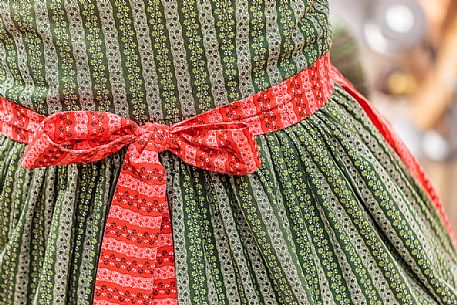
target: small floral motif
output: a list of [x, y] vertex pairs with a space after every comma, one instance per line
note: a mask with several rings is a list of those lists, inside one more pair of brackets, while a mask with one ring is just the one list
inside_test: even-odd
[[[418, 177], [433, 197], [434, 192], [417, 163], [407, 152], [378, 114], [374, 112], [342, 76], [331, 66], [328, 54], [319, 59], [315, 65], [268, 89], [252, 96], [209, 111], [170, 126], [153, 123], [147, 123], [141, 127], [131, 120], [107, 112], [77, 111], [60, 112], [48, 117], [42, 117], [6, 99], [0, 99], [0, 130], [12, 139], [29, 144], [25, 151], [22, 163], [27, 168], [92, 162], [100, 160], [124, 147], [128, 147], [111, 205], [104, 233], [95, 284], [94, 304], [103, 304], [112, 301], [121, 304], [177, 304], [177, 294], [171, 222], [166, 192], [166, 172], [159, 160], [158, 154], [166, 150], [171, 151], [188, 164], [207, 170], [234, 175], [244, 175], [254, 172], [260, 165], [260, 157], [255, 136], [269, 133], [296, 124], [324, 105], [332, 94], [335, 81], [346, 87], [358, 100], [389, 142]], [[320, 255], [326, 255], [330, 264], [333, 258], [329, 249]], [[276, 280], [279, 286], [285, 285], [280, 278]], [[284, 302], [289, 302], [290, 296], [284, 296]], [[347, 291], [342, 287], [340, 292], [343, 296]], [[316, 236], [322, 233], [316, 227]], [[312, 83], [303, 83], [307, 79]], [[440, 208], [439, 201], [434, 202]]]

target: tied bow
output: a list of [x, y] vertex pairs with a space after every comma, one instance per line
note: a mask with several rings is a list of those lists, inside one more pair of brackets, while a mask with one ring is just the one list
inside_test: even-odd
[[220, 173], [242, 175], [254, 172], [260, 165], [258, 151], [254, 136], [250, 130], [248, 124], [243, 122], [224, 122], [204, 124], [196, 124], [194, 120], [187, 120], [170, 126], [153, 123], [148, 123], [140, 127], [133, 121], [111, 113], [86, 111], [70, 111], [53, 114], [45, 118], [35, 133], [25, 152], [22, 162], [24, 167], [30, 168], [92, 162], [98, 161], [118, 151], [125, 146], [131, 144], [125, 159], [140, 164], [159, 162], [155, 154], [168, 150], [180, 157], [184, 162], [200, 168]]
[[128, 146], [107, 219], [97, 271], [94, 299], [94, 304], [102, 304], [113, 299], [131, 304], [176, 304], [176, 283], [172, 235], [169, 209], [166, 196], [166, 172], [159, 160], [158, 153], [168, 150], [180, 157], [184, 162], [200, 168], [216, 172], [238, 175], [242, 175], [254, 172], [261, 164], [257, 145], [247, 123], [239, 122], [227, 122], [204, 124], [197, 124], [195, 120], [188, 120], [169, 126], [153, 123], [138, 126], [135, 122], [111, 113], [83, 111], [58, 112], [44, 119], [27, 148], [22, 161], [23, 166], [30, 168], [45, 166], [63, 165], [98, 161]]

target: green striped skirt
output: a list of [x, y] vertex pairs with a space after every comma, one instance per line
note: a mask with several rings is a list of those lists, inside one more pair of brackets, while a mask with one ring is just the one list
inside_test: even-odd
[[[300, 123], [273, 133], [257, 136], [262, 162], [261, 168], [252, 174], [244, 176], [229, 176], [206, 171], [187, 165], [169, 152], [161, 153], [160, 157], [168, 173], [167, 189], [172, 216], [179, 304], [285, 304], [457, 304], [457, 256], [443, 223], [427, 195], [373, 125], [357, 102], [337, 85], [333, 96], [324, 107]], [[104, 224], [125, 149], [99, 162], [29, 170], [21, 167], [20, 161], [26, 145], [0, 137], [0, 304], [91, 304], [100, 245]]]

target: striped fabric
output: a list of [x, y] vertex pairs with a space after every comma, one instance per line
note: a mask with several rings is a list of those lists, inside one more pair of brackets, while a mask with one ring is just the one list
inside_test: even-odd
[[330, 48], [331, 35], [327, 21], [328, 5], [325, 0], [256, 0], [252, 1], [206, 0], [17, 0], [0, 2], [0, 95], [29, 107], [43, 115], [68, 110], [84, 110], [107, 111], [129, 118], [140, 124], [150, 121], [164, 120], [174, 122], [230, 102], [244, 98], [269, 87], [295, 74], [302, 69], [311, 65]]
[[[167, 197], [171, 214], [178, 305], [221, 305], [434, 304], [446, 305], [457, 304], [457, 256], [444, 223], [429, 196], [381, 134], [359, 104], [344, 87], [336, 85], [331, 98], [317, 112], [293, 126], [256, 137], [262, 165], [255, 173], [242, 176], [213, 173], [187, 164], [170, 152], [161, 152], [158, 157], [167, 174]], [[315, 63], [330, 47], [331, 31], [328, 22], [328, 2], [324, 0], [6, 0], [0, 2], [0, 95], [44, 115], [69, 110], [107, 111], [131, 119], [140, 125], [150, 121], [169, 124], [252, 95], [294, 75]], [[93, 304], [97, 267], [104, 228], [125, 153], [123, 149], [97, 162], [25, 170], [20, 163], [27, 145], [0, 136], [0, 305], [42, 305]], [[105, 305], [121, 303], [112, 298]]]
[[31, 168], [96, 162], [128, 146], [106, 221], [96, 274], [94, 304], [104, 304], [113, 302], [124, 304], [177, 305], [177, 298], [174, 251], [169, 208], [166, 191], [166, 172], [159, 160], [159, 153], [166, 151], [172, 152], [187, 164], [209, 171], [231, 175], [245, 175], [254, 173], [260, 166], [260, 156], [255, 136], [284, 129], [301, 121], [321, 108], [329, 99], [333, 91], [335, 79], [340, 77], [330, 65], [330, 56], [326, 53], [312, 67], [304, 69], [292, 77], [252, 96], [214, 109], [172, 125], [148, 123], [140, 127], [132, 121], [108, 112], [84, 111], [71, 111], [61, 112], [44, 117], [0, 96], [0, 132], [12, 140], [28, 144], [20, 163], [26, 168]]

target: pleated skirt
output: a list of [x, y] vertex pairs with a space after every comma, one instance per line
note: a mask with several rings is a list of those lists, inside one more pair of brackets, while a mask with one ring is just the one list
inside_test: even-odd
[[[160, 157], [168, 173], [167, 190], [172, 217], [179, 304], [213, 305], [218, 304], [301, 304], [457, 304], [457, 256], [443, 223], [427, 195], [373, 125], [357, 102], [337, 85], [333, 96], [324, 107], [298, 124], [273, 133], [257, 136], [262, 165], [255, 173], [244, 176], [229, 176], [206, 171], [187, 165], [169, 152], [161, 153]], [[0, 304], [91, 304], [98, 258], [104, 223], [126, 149], [94, 163], [24, 170], [19, 163], [26, 146], [1, 136], [0, 141]]]

